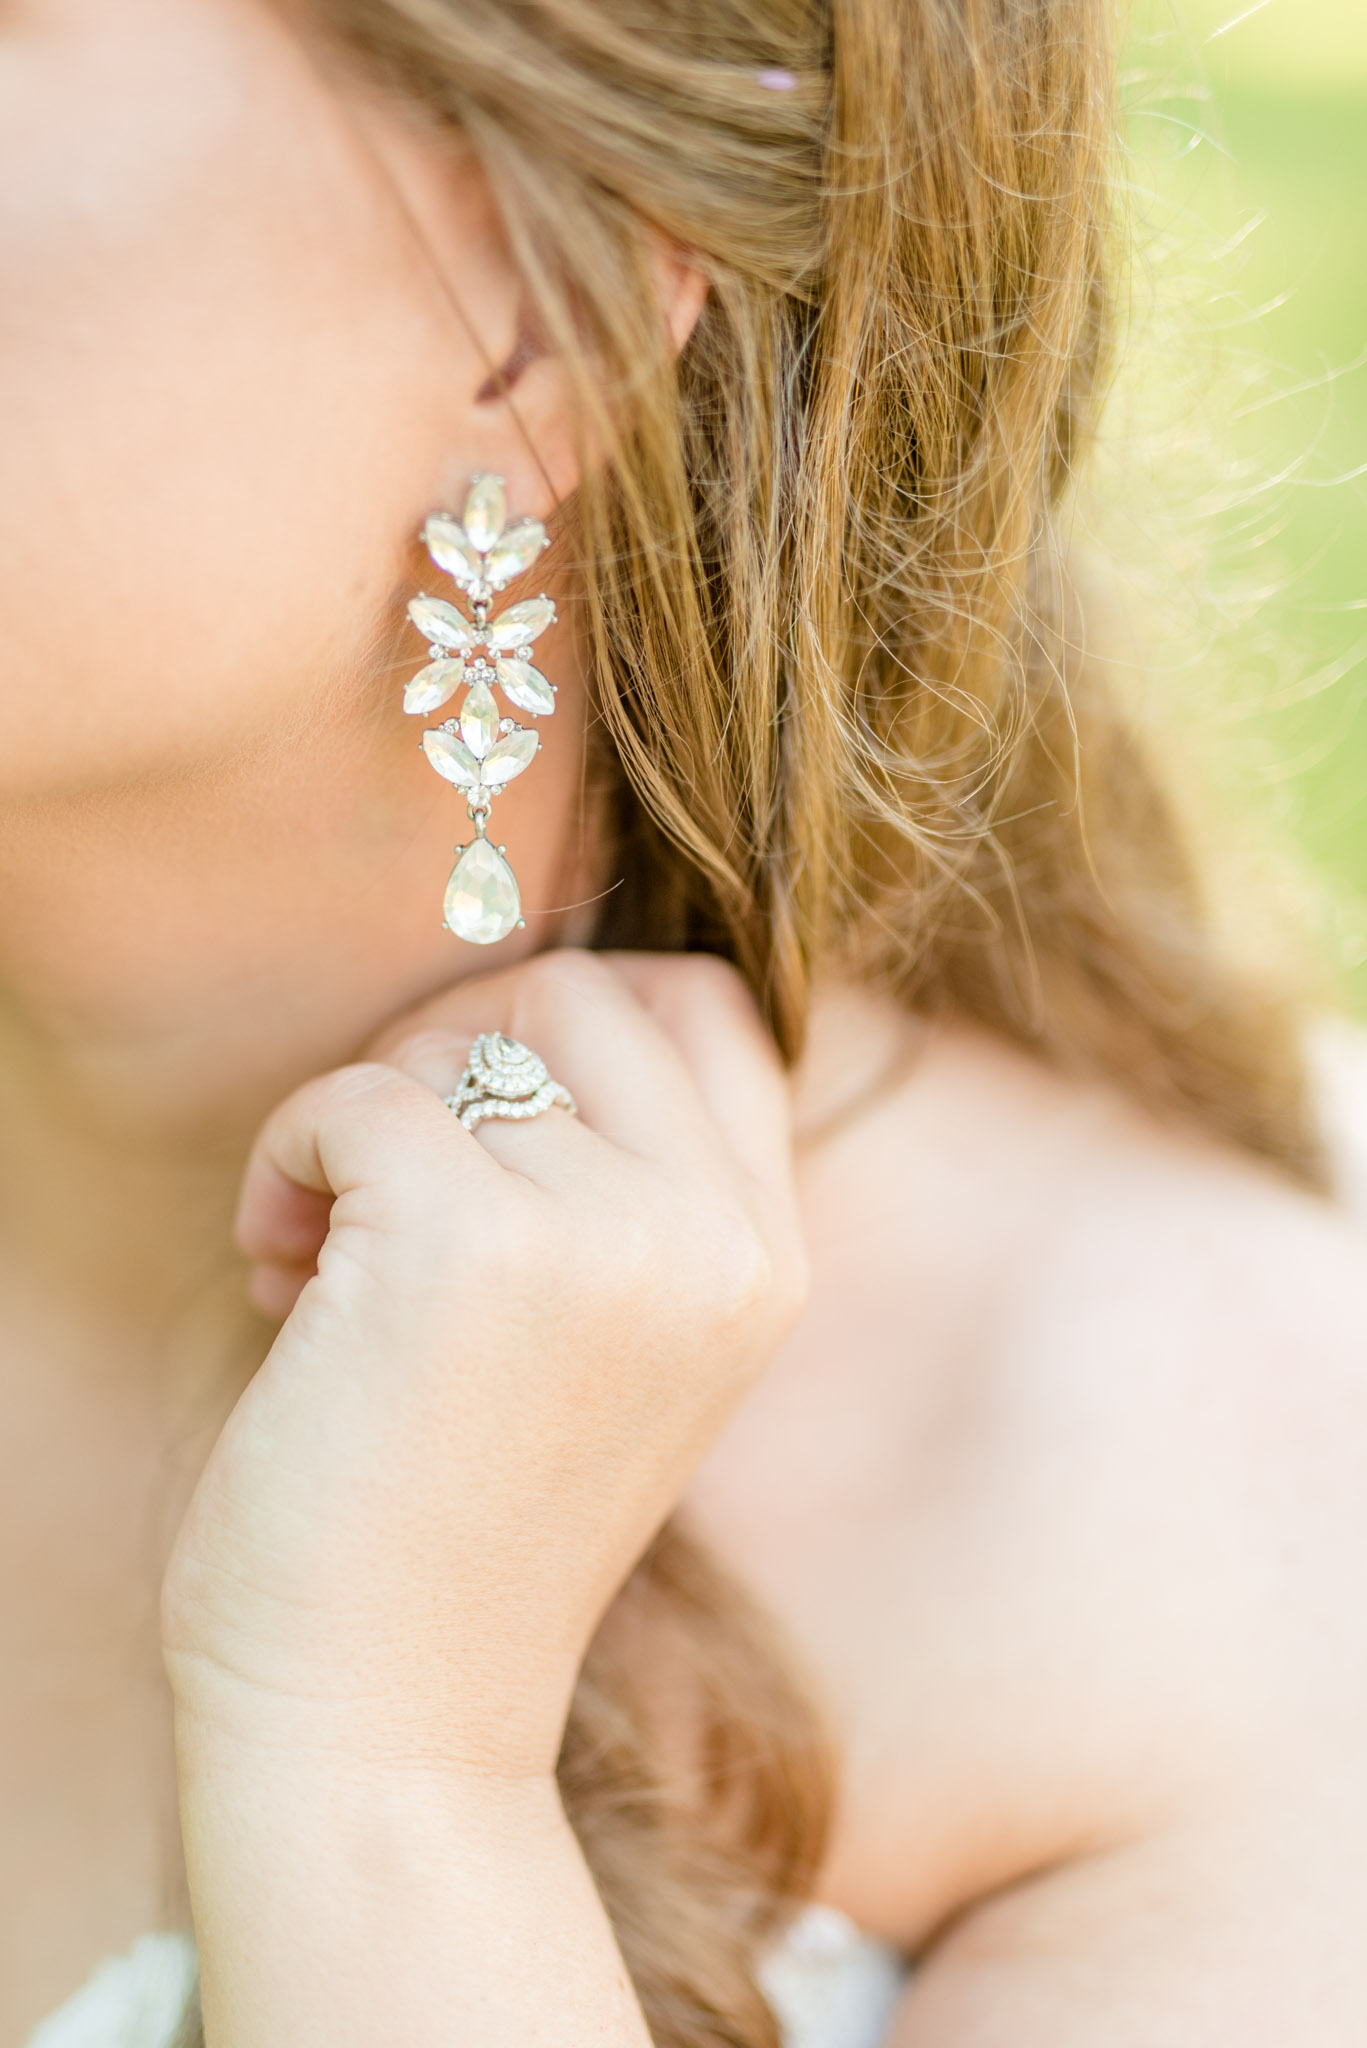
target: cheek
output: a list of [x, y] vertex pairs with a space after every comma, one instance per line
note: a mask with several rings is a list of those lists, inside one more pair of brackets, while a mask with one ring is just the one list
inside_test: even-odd
[[344, 676], [361, 689], [358, 666], [450, 449], [449, 391], [461, 384], [463, 344], [392, 198], [335, 104], [268, 9], [239, 0], [68, 0], [40, 10], [26, 37], [0, 28], [0, 607], [0, 796], [50, 795], [188, 768], [297, 724]]

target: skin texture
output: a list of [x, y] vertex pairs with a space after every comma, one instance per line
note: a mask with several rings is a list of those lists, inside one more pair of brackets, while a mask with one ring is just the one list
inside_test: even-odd
[[[448, 986], [492, 965], [438, 930], [440, 892], [464, 812], [420, 758], [397, 689], [422, 652], [400, 637], [401, 601], [425, 578], [412, 536], [481, 467], [504, 474], [515, 510], [542, 513], [571, 485], [558, 365], [533, 362], [510, 403], [476, 396], [518, 333], [518, 284], [474, 169], [356, 85], [265, 0], [6, 0], [0, 16], [0, 1300], [0, 2043], [16, 2042], [110, 1950], [179, 1917], [178, 1795], [215, 2048], [410, 2039], [640, 2043], [642, 2025], [553, 1795], [554, 1729], [577, 1653], [644, 1533], [678, 1498], [790, 1629], [835, 1713], [848, 1773], [825, 1895], [924, 1960], [897, 2024], [897, 2048], [1163, 2048], [1175, 2041], [1359, 2043], [1367, 2026], [1367, 1976], [1345, 1926], [1365, 1895], [1367, 1643], [1356, 1565], [1367, 1537], [1367, 1272], [1355, 1222], [970, 1032], [929, 1033], [863, 994], [828, 990], [792, 1101], [810, 1302], [780, 1347], [800, 1290], [780, 1089], [744, 1002], [706, 962], [511, 967], [579, 931], [571, 906], [603, 886], [579, 804], [585, 697], [569, 632], [540, 642], [560, 695], [542, 754], [497, 810], [530, 913], [487, 986]], [[505, 1017], [544, 1052], [586, 1112], [468, 1141], [437, 1105], [473, 1029]], [[661, 255], [661, 316], [682, 339], [699, 301], [686, 264]], [[455, 1270], [454, 1218], [485, 1218], [478, 1317]], [[348, 1212], [262, 1376], [251, 1378], [311, 1267], [334, 1191]], [[244, 1164], [267, 1117], [238, 1223], [256, 1307], [230, 1250]], [[454, 1510], [449, 1477], [471, 1417], [484, 1433]], [[593, 1513], [562, 1483], [568, 1444], [589, 1469]], [[158, 1591], [168, 1557], [169, 1687], [160, 1670]], [[481, 1671], [451, 1715], [449, 1670]], [[682, 1291], [661, 1245], [690, 1246]]]
[[[215, 1447], [173, 1551], [162, 1603], [209, 2041], [368, 2040], [379, 2026], [407, 2037], [641, 2041], [645, 2031], [553, 1791], [556, 1758], [575, 1674], [610, 1598], [798, 1308], [805, 1274], [791, 1185], [786, 1091], [773, 1048], [730, 970], [691, 961], [636, 963], [623, 970], [562, 950], [441, 999], [376, 1061], [309, 1083], [268, 1120], [247, 1172], [238, 1226], [261, 1292], [283, 1290], [282, 1254], [315, 1250], [313, 1191], [335, 1196], [317, 1270]], [[542, 1044], [583, 1111], [471, 1137], [444, 1107], [479, 1021]], [[321, 1818], [352, 1883], [308, 1885]], [[508, 1971], [510, 1948], [540, 1953], [535, 1972]], [[413, 1916], [433, 1937], [413, 1951]]]

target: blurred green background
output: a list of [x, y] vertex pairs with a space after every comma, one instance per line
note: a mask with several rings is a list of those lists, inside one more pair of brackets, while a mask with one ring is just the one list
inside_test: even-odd
[[1287, 828], [1328, 883], [1318, 916], [1357, 1009], [1367, 1011], [1367, 0], [1139, 0], [1127, 57], [1128, 138], [1136, 171], [1137, 214], [1155, 291], [1217, 359], [1199, 402], [1232, 488], [1211, 514], [1218, 588], [1222, 563], [1231, 568], [1230, 626], [1220, 662], [1229, 723], [1258, 742], [1248, 755], [1249, 803]]

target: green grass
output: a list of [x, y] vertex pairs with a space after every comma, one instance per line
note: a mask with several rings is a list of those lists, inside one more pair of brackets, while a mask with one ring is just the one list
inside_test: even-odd
[[1240, 612], [1229, 661], [1242, 723], [1256, 734], [1266, 801], [1299, 840], [1337, 897], [1337, 944], [1355, 1003], [1367, 1009], [1367, 473], [1367, 402], [1367, 0], [1274, 0], [1222, 32], [1217, 0], [1186, 0], [1179, 22], [1150, 15], [1135, 32], [1131, 139], [1169, 248], [1159, 263], [1181, 271], [1180, 303], [1215, 335], [1209, 423], [1232, 485], [1215, 552], [1238, 579], [1254, 575], [1263, 595]]

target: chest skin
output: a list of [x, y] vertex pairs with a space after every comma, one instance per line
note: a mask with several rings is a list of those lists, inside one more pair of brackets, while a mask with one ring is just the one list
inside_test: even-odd
[[[1267, 1357], [1227, 1308], [1289, 1268], [1310, 1291], [1332, 1229], [1323, 1210], [1244, 1165], [1145, 1126], [1114, 1098], [1059, 1082], [1019, 1054], [969, 1032], [927, 1031], [859, 997], [856, 1015], [835, 1007], [836, 1041], [859, 1039], [858, 1085], [808, 1108], [799, 1081], [800, 1181], [812, 1270], [811, 1300], [791, 1339], [698, 1473], [683, 1512], [782, 1624], [836, 1727], [844, 1785], [822, 1896], [906, 1951], [926, 1951], [946, 1924], [1041, 1870], [1071, 1870], [1218, 1783], [1219, 1759], [1263, 1773], [1264, 1731], [1231, 1704], [1273, 1695], [1230, 1621], [1256, 1604], [1241, 1573], [1211, 1559], [1231, 1551], [1267, 1577], [1260, 1536], [1229, 1542], [1227, 1523], [1252, 1494], [1268, 1555], [1287, 1544], [1275, 1503], [1287, 1500], [1301, 1549], [1314, 1537], [1303, 1498], [1336, 1499], [1340, 1475], [1294, 1399], [1339, 1403], [1335, 1442], [1367, 1441], [1366, 1373], [1284, 1372], [1301, 1326], [1278, 1327], [1280, 1292], [1254, 1306]], [[98, 1714], [104, 1745], [43, 1709], [44, 1744], [15, 1738], [10, 1754], [54, 1757], [47, 1789], [28, 1770], [5, 1807], [34, 1821], [27, 1848], [0, 1861], [15, 1968], [0, 1973], [0, 2036], [17, 2039], [104, 1954], [176, 1915], [172, 1764], [161, 1706], [135, 1712]], [[94, 1545], [82, 1552], [141, 1585], [124, 1633], [141, 1645], [156, 1602], [143, 1553], [119, 1561]], [[48, 1829], [54, 1785], [68, 1788], [69, 1837]], [[1307, 1446], [1305, 1483], [1282, 1470], [1287, 1444]], [[155, 1691], [155, 1659], [138, 1652], [135, 1692]], [[1362, 1546], [1350, 1528], [1335, 1531], [1334, 1553], [1351, 1561]], [[1361, 1608], [1348, 1585], [1325, 1596], [1345, 1616]], [[53, 1884], [35, 1893], [36, 1844], [47, 1858]], [[128, 1678], [114, 1644], [108, 1700]], [[37, 1671], [30, 1649], [9, 1668]]]
[[[1247, 1650], [1230, 1613], [1286, 1594], [1274, 1581], [1282, 1537], [1255, 1498], [1287, 1492], [1274, 1436], [1304, 1426], [1276, 1347], [1260, 1359], [1240, 1326], [1252, 1245], [1284, 1239], [1281, 1261], [1294, 1273], [1344, 1221], [1245, 1164], [1146, 1125], [1122, 1102], [1052, 1077], [1022, 1055], [970, 1032], [914, 1035], [893, 1081], [809, 1149], [800, 1166], [813, 1289], [801, 1326], [699, 1472], [687, 1504], [699, 1531], [781, 1621], [838, 1730], [844, 1783], [822, 1894], [865, 1926], [914, 1953], [979, 1900], [1147, 1835], [1186, 1802], [1240, 1793], [1222, 1780], [1229, 1760], [1262, 1739], [1260, 1694], [1285, 1693], [1282, 1677]], [[1346, 1346], [1344, 1370], [1324, 1394], [1367, 1422], [1367, 1351]], [[1250, 1541], [1231, 1562], [1230, 1523], [1250, 1501]]]

